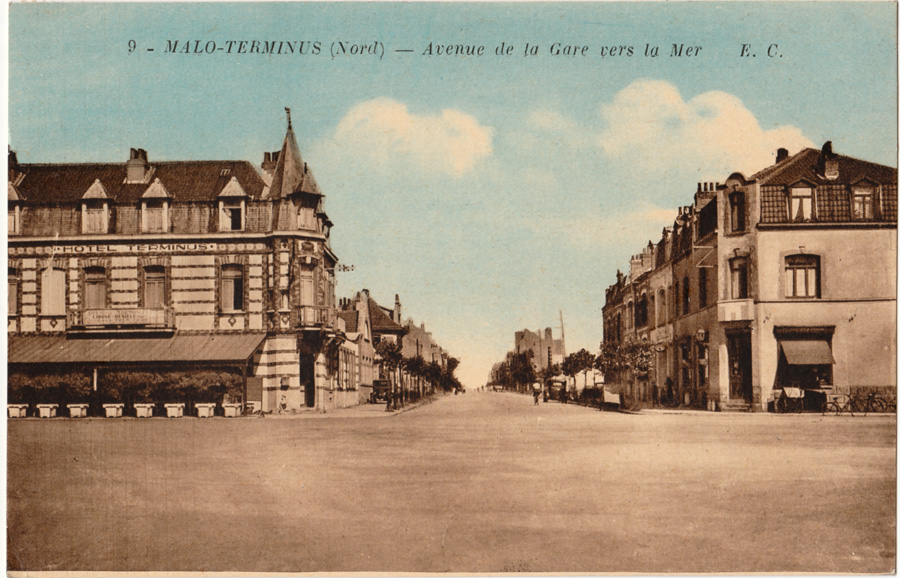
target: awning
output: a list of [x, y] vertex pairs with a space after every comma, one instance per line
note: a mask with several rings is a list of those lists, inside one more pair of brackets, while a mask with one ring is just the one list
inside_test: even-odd
[[166, 338], [151, 338], [131, 339], [125, 338], [81, 339], [68, 339], [62, 336], [8, 336], [8, 364], [36, 364], [63, 363], [67, 364], [181, 362], [216, 362], [225, 363], [246, 362], [265, 338], [264, 333], [233, 335], [189, 335]]
[[835, 363], [829, 343], [824, 340], [782, 340], [780, 344], [788, 364], [795, 365], [826, 365]]

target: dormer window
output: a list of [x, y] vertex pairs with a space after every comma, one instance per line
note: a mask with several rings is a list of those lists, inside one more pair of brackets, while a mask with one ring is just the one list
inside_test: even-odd
[[315, 209], [311, 207], [300, 207], [298, 211], [298, 226], [300, 229], [316, 231], [316, 220]]
[[147, 233], [163, 233], [168, 231], [168, 200], [164, 199], [144, 199], [141, 205], [141, 212], [142, 232]]
[[81, 229], [82, 234], [104, 234], [108, 233], [108, 202], [104, 200], [87, 200], [82, 202], [81, 209], [82, 226]]
[[244, 231], [245, 221], [244, 215], [245, 211], [245, 203], [243, 199], [221, 199], [219, 202], [219, 231]]
[[852, 188], [852, 212], [853, 220], [866, 221], [874, 219], [874, 208], [875, 190], [872, 185], [867, 184], [863, 185], [857, 185]]
[[796, 222], [808, 222], [814, 220], [813, 206], [813, 189], [807, 186], [795, 186], [790, 189], [789, 200], [789, 220]]

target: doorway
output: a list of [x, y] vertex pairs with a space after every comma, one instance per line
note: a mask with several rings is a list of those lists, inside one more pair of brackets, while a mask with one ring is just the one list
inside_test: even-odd
[[311, 354], [301, 353], [299, 360], [300, 370], [299, 375], [300, 379], [300, 383], [304, 390], [305, 403], [306, 407], [315, 407], [315, 357]]
[[729, 398], [736, 401], [741, 400], [751, 403], [752, 399], [752, 353], [751, 336], [749, 330], [727, 334], [727, 348], [729, 360]]

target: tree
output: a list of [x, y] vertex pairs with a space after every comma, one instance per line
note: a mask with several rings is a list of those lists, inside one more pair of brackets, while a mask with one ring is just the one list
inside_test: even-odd
[[578, 369], [577, 373], [584, 373], [585, 383], [585, 387], [587, 387], [587, 372], [593, 368], [595, 360], [595, 356], [587, 350], [582, 348], [581, 350], [574, 354], [573, 353], [575, 367]]
[[376, 344], [375, 349], [378, 356], [377, 362], [381, 370], [389, 375], [391, 384], [391, 395], [395, 407], [399, 405], [397, 386], [397, 379], [395, 374], [399, 369], [403, 361], [402, 350], [401, 346], [396, 342], [385, 340], [381, 340]]
[[507, 353], [507, 360], [511, 381], [518, 391], [528, 386], [536, 380], [535, 372], [532, 360], [534, 355], [530, 349], [520, 353], [513, 352]]
[[619, 392], [623, 396], [622, 400], [623, 406], [630, 407], [638, 405], [631, 399], [636, 381], [646, 379], [649, 373], [653, 357], [652, 347], [645, 341], [628, 340], [623, 343], [602, 343], [600, 353], [597, 357], [596, 364], [605, 375], [625, 386], [629, 386]]

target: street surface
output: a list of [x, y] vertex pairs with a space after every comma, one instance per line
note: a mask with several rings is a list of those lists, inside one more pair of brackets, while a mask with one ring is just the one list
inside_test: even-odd
[[383, 414], [383, 406], [330, 412], [323, 418], [12, 420], [8, 421], [8, 569], [47, 570], [285, 572], [674, 572], [890, 572], [895, 568], [896, 417], [646, 412], [632, 416], [555, 403], [534, 405], [530, 396], [468, 391], [397, 415]]

